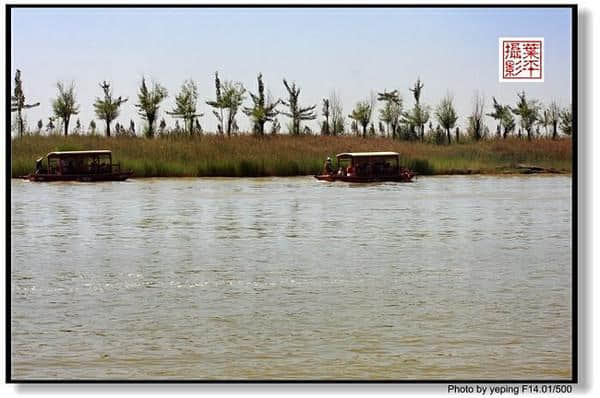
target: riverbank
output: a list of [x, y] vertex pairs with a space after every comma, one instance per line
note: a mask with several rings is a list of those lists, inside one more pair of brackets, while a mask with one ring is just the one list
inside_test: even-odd
[[293, 137], [285, 135], [271, 136], [260, 139], [250, 136], [239, 136], [228, 138], [209, 135], [203, 137], [171, 139], [167, 138], [149, 139], [130, 137], [76, 136], [28, 136], [12, 139], [12, 177], [31, 173], [36, 159], [51, 151], [70, 150], [111, 149], [115, 162], [120, 162], [122, 168], [133, 170], [136, 177], [188, 177], [225, 176], [240, 177], [309, 175], [319, 173], [327, 156], [333, 156], [339, 152], [364, 151], [395, 151], [400, 153], [403, 165], [422, 175], [449, 174], [487, 174], [530, 173], [531, 169], [522, 166], [534, 166], [534, 172], [547, 172], [570, 173], [572, 169], [572, 143], [570, 139], [553, 140], [543, 139], [531, 141], [513, 138], [505, 140], [491, 140], [445, 145], [400, 141], [383, 138], [335, 137], [307, 136]]

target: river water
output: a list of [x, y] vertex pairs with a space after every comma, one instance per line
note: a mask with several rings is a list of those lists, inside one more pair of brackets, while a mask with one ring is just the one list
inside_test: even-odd
[[420, 178], [413, 184], [386, 183], [361, 185], [318, 182], [311, 177], [242, 179], [140, 179], [111, 183], [32, 183], [20, 180], [11, 181], [11, 372], [15, 379], [423, 379], [567, 379], [571, 378], [572, 311], [571, 176], [456, 176]]

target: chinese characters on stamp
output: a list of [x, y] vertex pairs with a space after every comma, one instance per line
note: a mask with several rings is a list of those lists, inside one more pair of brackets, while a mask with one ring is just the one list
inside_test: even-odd
[[544, 38], [522, 37], [504, 37], [499, 39], [499, 78], [500, 82], [544, 82], [544, 65], [543, 61], [544, 43]]

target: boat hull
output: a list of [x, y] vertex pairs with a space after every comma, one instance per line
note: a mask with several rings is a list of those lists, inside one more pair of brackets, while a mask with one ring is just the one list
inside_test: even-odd
[[339, 181], [355, 183], [361, 183], [384, 182], [411, 182], [415, 174], [409, 173], [403, 173], [403, 174], [391, 176], [369, 176], [371, 177], [363, 176], [342, 176], [325, 174], [321, 175], [316, 175], [314, 176], [317, 180], [330, 182]]
[[90, 174], [67, 175], [45, 174], [31, 174], [25, 177], [31, 181], [38, 182], [67, 181], [94, 182], [101, 181], [123, 181], [132, 176], [134, 172], [130, 171], [125, 172], [102, 173]]

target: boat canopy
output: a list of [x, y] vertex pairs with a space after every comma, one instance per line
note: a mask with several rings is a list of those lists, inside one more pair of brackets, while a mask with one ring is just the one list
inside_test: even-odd
[[80, 156], [103, 155], [110, 155], [112, 151], [108, 150], [88, 150], [84, 151], [63, 151], [51, 152], [46, 155], [48, 157], [59, 157], [76, 156]]
[[336, 155], [337, 158], [340, 159], [360, 157], [395, 157], [399, 156], [399, 153], [395, 152], [356, 152], [352, 153], [341, 153]]

